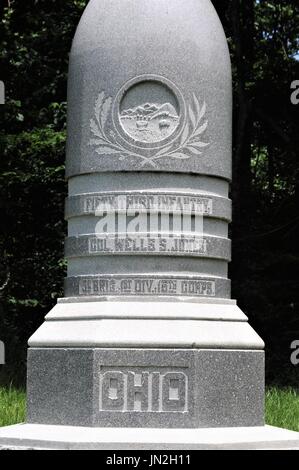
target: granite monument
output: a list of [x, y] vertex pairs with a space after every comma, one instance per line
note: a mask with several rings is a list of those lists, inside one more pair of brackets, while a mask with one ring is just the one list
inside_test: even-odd
[[65, 245], [68, 267], [64, 296], [47, 316], [44, 323], [29, 340], [27, 424], [0, 430], [0, 445], [42, 448], [114, 448], [199, 448], [292, 447], [299, 443], [299, 434], [264, 427], [264, 344], [231, 297], [228, 270], [231, 252], [228, 228], [232, 213], [229, 192], [232, 172], [232, 83], [229, 51], [221, 24], [210, 0], [91, 0], [80, 22], [73, 43], [70, 60], [68, 98], [68, 135], [66, 172], [69, 188], [66, 209], [68, 232]]

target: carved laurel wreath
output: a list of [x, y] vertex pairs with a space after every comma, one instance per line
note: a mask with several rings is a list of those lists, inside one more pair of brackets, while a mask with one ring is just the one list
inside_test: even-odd
[[208, 120], [205, 120], [206, 108], [206, 102], [201, 107], [199, 101], [194, 93], [192, 102], [188, 107], [188, 117], [182, 133], [179, 139], [170, 145], [165, 146], [150, 156], [141, 154], [142, 150], [136, 151], [126, 148], [123, 144], [119, 142], [113, 130], [107, 130], [107, 120], [112, 107], [112, 97], [106, 97], [103, 90], [99, 95], [95, 103], [94, 112], [94, 117], [90, 121], [90, 126], [93, 137], [90, 141], [89, 144], [95, 147], [95, 151], [100, 155], [113, 155], [119, 158], [119, 160], [124, 160], [128, 158], [136, 158], [142, 161], [141, 167], [149, 164], [156, 168], [158, 167], [157, 161], [166, 158], [171, 158], [181, 160], [190, 159], [193, 155], [198, 156], [202, 154], [201, 150], [209, 145], [209, 143], [203, 142], [200, 137], [205, 131], [208, 125]]

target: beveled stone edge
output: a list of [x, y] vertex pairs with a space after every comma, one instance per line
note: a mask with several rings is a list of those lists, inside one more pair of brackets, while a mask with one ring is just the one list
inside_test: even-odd
[[226, 199], [229, 199], [229, 188], [230, 184], [226, 179], [204, 175], [199, 175], [195, 176], [191, 174], [167, 173], [156, 174], [142, 173], [135, 171], [135, 173], [126, 173], [126, 186], [124, 189], [123, 182], [124, 174], [121, 172], [102, 173], [102, 172], [91, 173], [82, 175], [74, 176], [69, 180], [69, 197], [77, 196], [82, 194], [99, 193], [99, 192], [108, 193], [112, 192], [117, 193], [121, 193], [134, 191], [139, 192], [174, 194], [179, 193], [186, 193], [186, 195], [198, 194], [209, 195]]
[[142, 296], [81, 296], [79, 297], [66, 297], [57, 299], [57, 304], [79, 303], [92, 302], [124, 302], [129, 303], [133, 302], [148, 303], [160, 303], [166, 302], [172, 304], [177, 305], [178, 302], [186, 304], [191, 303], [203, 304], [228, 305], [237, 306], [237, 301], [232, 299], [222, 298], [184, 297], [178, 297], [174, 299], [173, 297], [156, 297], [154, 296], [149, 299]]
[[[134, 318], [134, 310], [128, 310], [122, 318], [112, 316], [119, 313], [122, 304], [114, 304], [110, 303], [105, 313], [105, 317], [89, 318], [91, 304], [77, 304], [81, 309], [77, 318], [64, 318], [59, 316], [45, 321], [29, 340], [29, 347], [52, 348], [69, 348], [131, 349], [176, 349], [180, 350], [185, 349], [213, 349], [264, 350], [264, 342], [249, 324], [243, 313], [238, 311], [238, 307], [231, 305], [231, 309], [236, 309], [236, 313], [241, 315], [240, 319], [223, 320], [223, 318], [216, 319], [208, 318], [201, 319], [196, 317], [191, 319], [179, 317], [158, 318], [161, 313], [161, 304], [156, 316]], [[64, 313], [57, 304], [49, 314]], [[70, 313], [75, 308], [75, 304], [70, 304], [66, 312]], [[164, 304], [165, 312], [173, 313], [166, 303]], [[67, 307], [67, 304], [61, 304], [62, 309]], [[93, 304], [97, 309], [99, 304]], [[138, 309], [140, 304], [136, 304]]]
[[172, 300], [162, 304], [158, 300], [146, 302], [141, 299], [126, 299], [123, 303], [122, 299], [114, 299], [110, 302], [105, 299], [100, 299], [101, 304], [99, 305], [96, 298], [87, 300], [75, 298], [73, 299], [64, 299], [68, 302], [59, 302], [45, 318], [46, 321], [58, 320], [85, 319], [155, 319], [196, 320], [219, 321], [237, 321], [248, 322], [247, 316], [239, 309], [234, 301], [228, 302], [208, 302], [208, 298], [206, 302], [184, 302], [182, 307], [182, 303]]
[[299, 433], [285, 429], [268, 426], [255, 427], [205, 428], [179, 428], [175, 429], [161, 428], [108, 428], [29, 424], [21, 424], [5, 427], [0, 430], [0, 450], [30, 450], [34, 449], [61, 450], [138, 450], [206, 450], [299, 450]]
[[[163, 167], [157, 169], [144, 167], [142, 170], [143, 173], [162, 173], [169, 174], [170, 171], [175, 174], [181, 175], [185, 175], [202, 176], [221, 179], [228, 183], [232, 183], [232, 172], [230, 168], [228, 171], [219, 172], [213, 171], [207, 171], [207, 167], [203, 170], [195, 170], [191, 167], [189, 171], [171, 168], [171, 171], [169, 168]], [[136, 168], [128, 169], [122, 166], [116, 169], [100, 166], [95, 167], [93, 170], [89, 169], [80, 167], [73, 164], [66, 164], [65, 177], [67, 181], [74, 177], [87, 175], [97, 173], [119, 173], [121, 172], [136, 173]]]

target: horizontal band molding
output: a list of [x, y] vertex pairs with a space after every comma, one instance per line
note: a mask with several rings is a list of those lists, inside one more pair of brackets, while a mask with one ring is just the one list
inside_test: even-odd
[[200, 277], [168, 276], [122, 276], [118, 275], [112, 276], [106, 276], [91, 275], [89, 276], [80, 276], [70, 277], [65, 279], [65, 297], [79, 296], [123, 296], [170, 297], [177, 296], [198, 298], [221, 298], [225, 299], [230, 298], [231, 292], [231, 284], [228, 279], [205, 276]]
[[63, 348], [90, 348], [94, 347], [101, 348], [126, 348], [133, 349], [137, 348], [162, 349], [172, 348], [179, 349], [215, 349], [260, 350], [264, 349], [264, 343], [246, 321], [232, 321], [180, 320], [166, 319], [162, 320], [154, 319], [90, 319], [88, 320], [74, 320], [62, 321], [58, 320], [46, 321], [29, 340], [29, 347], [50, 348], [54, 347]]
[[166, 319], [179, 320], [183, 321], [187, 320], [228, 321], [239, 321], [246, 322], [248, 319], [237, 306], [234, 302], [227, 299], [210, 299], [204, 298], [191, 302], [190, 299], [184, 299], [182, 309], [182, 300], [174, 298], [165, 301], [164, 299], [156, 301], [147, 299], [139, 300], [139, 298], [126, 300], [122, 297], [112, 301], [105, 300], [101, 297], [74, 297], [72, 298], [58, 299], [58, 302], [54, 309], [46, 316], [45, 321], [52, 321], [102, 319]]
[[96, 215], [96, 211], [100, 211], [103, 209], [104, 213], [116, 213], [129, 211], [132, 213], [161, 213], [178, 214], [189, 213], [206, 217], [217, 218], [230, 222], [232, 217], [232, 209], [231, 200], [226, 198], [207, 193], [203, 194], [191, 193], [134, 192], [130, 192], [113, 192], [91, 193], [68, 197], [66, 200], [65, 209], [65, 216], [66, 220], [75, 217], [91, 215]]
[[77, 237], [68, 237], [65, 241], [65, 256], [68, 258], [73, 258], [85, 256], [118, 255], [128, 255], [135, 256], [141, 254], [151, 256], [191, 256], [216, 259], [231, 260], [231, 243], [228, 239], [217, 237], [198, 237], [194, 236], [190, 237], [184, 237], [180, 236], [176, 237], [163, 237], [163, 235], [154, 237], [136, 235], [136, 232], [122, 237], [117, 236], [113, 237], [109, 236], [105, 236], [85, 235]]

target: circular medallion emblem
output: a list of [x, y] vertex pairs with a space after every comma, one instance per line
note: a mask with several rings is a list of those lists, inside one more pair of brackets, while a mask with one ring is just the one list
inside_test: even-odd
[[207, 107], [205, 101], [201, 102], [200, 98], [194, 93], [189, 95], [188, 107], [179, 89], [169, 80], [164, 77], [153, 75], [142, 75], [130, 80], [119, 90], [114, 99], [103, 90], [100, 91], [95, 101], [93, 115], [90, 121], [91, 138], [89, 143], [102, 158], [116, 158], [120, 161], [135, 160], [140, 168], [147, 166], [158, 169], [161, 161], [174, 159], [178, 161], [183, 161], [201, 155], [205, 148], [211, 144], [203, 140], [203, 136], [208, 126], [208, 120], [206, 116]]
[[144, 147], [158, 147], [173, 139], [181, 129], [185, 115], [185, 110], [184, 101], [180, 92], [175, 85], [163, 77], [151, 75], [144, 75], [131, 80], [122, 87], [116, 98], [114, 108], [114, 123], [121, 136], [133, 144]]

